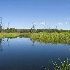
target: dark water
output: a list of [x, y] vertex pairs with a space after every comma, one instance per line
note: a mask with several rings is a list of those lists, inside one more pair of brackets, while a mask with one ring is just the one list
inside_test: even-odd
[[58, 62], [58, 58], [57, 60], [58, 56], [62, 61], [66, 58], [69, 58], [70, 60], [70, 45], [60, 44], [56, 45], [58, 44], [41, 44], [38, 42], [31, 41], [29, 38], [15, 38], [11, 39], [3, 38], [5, 39], [0, 39], [0, 70], [46, 70], [41, 66], [47, 67], [51, 68], [49, 69], [52, 70], [52, 66], [50, 62], [48, 62], [52, 59], [57, 62]]

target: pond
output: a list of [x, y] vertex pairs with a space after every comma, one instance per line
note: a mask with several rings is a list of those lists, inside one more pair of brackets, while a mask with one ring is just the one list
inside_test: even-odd
[[56, 62], [58, 62], [58, 58], [60, 58], [63, 62], [65, 58], [69, 58], [70, 60], [70, 45], [64, 44], [50, 44], [52, 43], [43, 44], [36, 41], [30, 40], [30, 38], [22, 38], [16, 37], [18, 38], [11, 38], [13, 39], [7, 38], [0, 39], [0, 70], [46, 70], [43, 68], [47, 67], [45, 68], [49, 67], [51, 69], [49, 70], [54, 70], [51, 68], [53, 68], [51, 63], [49, 62], [51, 59]]

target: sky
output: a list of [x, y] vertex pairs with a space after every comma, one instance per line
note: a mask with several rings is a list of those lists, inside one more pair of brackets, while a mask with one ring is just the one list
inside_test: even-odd
[[57, 29], [59, 29], [70, 30], [70, 0], [0, 0], [0, 17], [2, 17], [2, 22], [3, 22], [2, 24], [3, 28], [7, 28], [9, 23], [9, 28], [17, 28], [21, 29], [19, 28], [26, 29], [30, 29], [34, 23], [36, 29], [45, 28], [49, 28], [53, 29], [51, 28], [55, 29], [57, 25]]

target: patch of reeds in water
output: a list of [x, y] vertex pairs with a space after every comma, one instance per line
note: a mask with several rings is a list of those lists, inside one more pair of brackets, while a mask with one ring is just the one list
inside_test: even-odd
[[[54, 61], [51, 59], [51, 61], [48, 61], [52, 64], [53, 70], [70, 70], [70, 61], [67, 57], [63, 62], [60, 58], [58, 58], [59, 62], [58, 63]], [[44, 68], [46, 70], [50, 70], [50, 66], [49, 68], [47, 67], [42, 66], [42, 68]]]
[[58, 33], [54, 32], [56, 33], [37, 33], [31, 34], [30, 38], [33, 40], [43, 43], [51, 43], [55, 44], [59, 43], [64, 44], [70, 44], [70, 33]]

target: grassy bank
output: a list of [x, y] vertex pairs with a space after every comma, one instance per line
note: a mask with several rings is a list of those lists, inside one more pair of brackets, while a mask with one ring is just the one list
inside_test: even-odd
[[3, 38], [8, 37], [6, 38], [13, 37], [17, 37], [18, 35], [18, 33], [0, 33], [0, 38]]
[[70, 33], [68, 32], [63, 32], [59, 33], [55, 32], [56, 33], [52, 32], [54, 33], [41, 32], [39, 33], [0, 33], [0, 38], [8, 38], [21, 37], [27, 37], [28, 39], [28, 37], [33, 40], [36, 41], [40, 42], [41, 43], [46, 43], [59, 44], [57, 43], [66, 44], [70, 44]]
[[42, 33], [34, 33], [30, 35], [30, 38], [33, 40], [37, 41], [41, 43], [54, 43], [55, 44], [59, 43], [66, 44], [70, 44], [70, 33], [66, 32], [60, 33], [54, 32], [56, 33], [46, 33], [40, 32]]
[[30, 33], [0, 33], [0, 38], [10, 38], [21, 37], [30, 37]]

